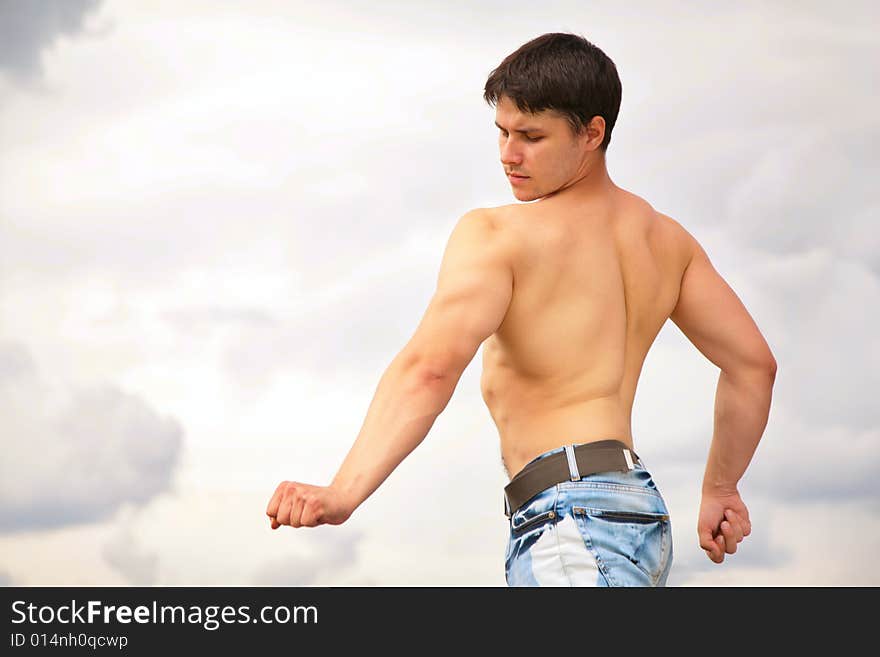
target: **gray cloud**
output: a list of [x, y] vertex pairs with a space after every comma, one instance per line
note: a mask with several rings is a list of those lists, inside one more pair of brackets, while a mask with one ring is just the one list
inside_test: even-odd
[[729, 194], [727, 220], [733, 240], [780, 254], [798, 253], [817, 247], [829, 248], [843, 256], [862, 263], [880, 275], [880, 233], [864, 229], [873, 224], [870, 214], [876, 219], [880, 208], [880, 193], [872, 183], [880, 174], [880, 156], [869, 146], [880, 138], [880, 122], [859, 122], [855, 126], [843, 122], [815, 135], [810, 133], [787, 143], [768, 147], [759, 153], [752, 168]]
[[872, 395], [864, 392], [880, 389], [880, 337], [875, 329], [880, 319], [880, 279], [861, 263], [844, 259], [827, 247], [769, 261], [751, 269], [752, 283], [762, 289], [762, 306], [769, 306], [761, 323], [766, 329], [780, 367], [774, 399], [809, 430], [844, 426], [852, 434], [860, 434], [880, 426], [880, 409]]
[[[357, 549], [364, 537], [363, 532], [328, 526], [313, 528], [301, 528], [293, 531], [301, 532], [306, 531], [310, 532], [306, 540], [300, 542], [308, 545], [308, 553], [289, 556], [266, 563], [253, 575], [252, 584], [256, 586], [311, 586], [344, 585], [345, 579], [357, 569]], [[290, 531], [290, 527], [282, 527], [275, 531]]]
[[27, 348], [21, 343], [5, 340], [0, 342], [0, 385], [13, 384], [17, 381], [26, 379], [33, 380], [37, 372], [36, 363]]
[[37, 2], [23, 2], [16, 0], [0, 0], [0, 71], [5, 71], [17, 78], [38, 77], [42, 72], [41, 56], [43, 51], [51, 47], [60, 36], [76, 34], [81, 31], [86, 17], [100, 6], [102, 0], [41, 0]]
[[177, 419], [161, 416], [138, 397], [109, 384], [63, 390], [48, 385], [41, 376], [27, 350], [19, 343], [4, 340], [0, 345], [0, 423], [3, 427], [2, 445], [5, 455], [0, 464], [0, 533], [10, 533], [32, 529], [45, 529], [92, 522], [108, 517], [124, 503], [144, 505], [168, 488], [180, 455], [183, 431]]
[[[764, 568], [768, 569], [785, 567], [796, 557], [794, 549], [788, 545], [776, 543], [773, 539], [785, 539], [776, 533], [770, 525], [764, 523], [760, 517], [756, 519], [753, 510], [757, 508], [754, 504], [750, 509], [754, 530], [738, 544], [736, 554], [726, 554], [724, 562], [717, 564], [711, 561], [699, 547], [695, 530], [686, 540], [676, 537], [675, 542], [677, 551], [673, 556], [673, 564], [668, 582], [669, 586], [688, 586], [699, 580], [706, 573], [716, 574], [720, 569], [730, 573], [740, 569]], [[686, 534], [690, 528], [682, 526], [681, 533]]]
[[102, 555], [108, 564], [123, 575], [131, 586], [150, 586], [155, 584], [157, 580], [159, 558], [157, 552], [144, 550], [139, 544], [131, 529], [125, 526], [121, 531], [105, 544], [102, 549]]
[[787, 417], [784, 409], [780, 419], [762, 439], [752, 463], [742, 481], [741, 490], [754, 491], [796, 504], [805, 504], [823, 501], [871, 503], [876, 499], [876, 472], [880, 464], [880, 455], [877, 451], [880, 434], [878, 430], [858, 431], [841, 422], [834, 425], [812, 426], [807, 419]]

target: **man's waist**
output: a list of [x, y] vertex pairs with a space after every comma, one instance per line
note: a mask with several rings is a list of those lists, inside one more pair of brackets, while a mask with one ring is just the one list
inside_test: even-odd
[[582, 477], [604, 471], [627, 471], [633, 469], [636, 463], [640, 463], [639, 456], [622, 441], [615, 439], [606, 439], [587, 443], [564, 445], [562, 450], [536, 459], [529, 463], [511, 479], [504, 489], [505, 515], [509, 517], [523, 504], [536, 495], [551, 486], [566, 481], [579, 481]]

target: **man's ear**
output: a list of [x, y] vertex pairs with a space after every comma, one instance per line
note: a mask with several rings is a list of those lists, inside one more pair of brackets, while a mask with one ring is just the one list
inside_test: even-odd
[[591, 120], [589, 124], [584, 128], [582, 138], [585, 145], [589, 142], [595, 140], [595, 144], [589, 150], [598, 150], [603, 141], [606, 127], [605, 119], [600, 115], [595, 115]]

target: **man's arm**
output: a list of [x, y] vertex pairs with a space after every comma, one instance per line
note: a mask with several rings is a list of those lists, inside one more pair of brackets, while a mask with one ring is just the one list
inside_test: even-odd
[[413, 336], [392, 361], [380, 379], [360, 432], [329, 487], [317, 487], [295, 482], [282, 482], [270, 502], [266, 512], [273, 520], [273, 528], [281, 524], [314, 526], [323, 522], [340, 524], [381, 485], [390, 474], [424, 439], [437, 417], [446, 407], [462, 374], [483, 341], [494, 333], [504, 319], [512, 296], [513, 274], [508, 237], [493, 224], [491, 214], [478, 208], [462, 216], [451, 233], [441, 263], [436, 290]]
[[512, 295], [513, 276], [509, 248], [505, 238], [485, 211], [478, 209], [465, 214], [454, 228], [445, 249], [438, 276], [437, 288], [414, 334], [383, 375], [358, 436], [332, 483], [347, 496], [353, 510], [375, 491], [387, 477], [423, 440], [437, 417], [446, 407], [464, 370], [473, 358], [481, 343], [495, 332], [506, 314]]
[[777, 365], [774, 356], [754, 321], [736, 294], [715, 269], [701, 245], [688, 233], [693, 251], [691, 260], [684, 273], [678, 302], [670, 318], [702, 354], [721, 369], [715, 403], [715, 426], [703, 486], [715, 488], [734, 488], [746, 469], [766, 426]]
[[777, 368], [776, 360], [754, 321], [738, 297], [714, 268], [704, 250], [692, 236], [685, 231], [693, 255], [683, 275], [678, 303], [670, 317], [700, 352], [721, 369], [715, 399], [714, 429], [702, 485], [704, 499], [698, 524], [701, 545], [713, 560], [720, 563], [725, 552], [734, 554], [737, 542], [752, 531], [747, 509], [740, 499], [737, 484], [751, 461], [767, 423]]

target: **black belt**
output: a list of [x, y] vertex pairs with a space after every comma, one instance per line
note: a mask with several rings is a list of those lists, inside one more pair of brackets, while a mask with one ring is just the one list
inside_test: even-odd
[[531, 462], [512, 478], [504, 488], [505, 514], [508, 518], [524, 503], [539, 493], [556, 484], [566, 481], [578, 481], [581, 477], [591, 474], [608, 471], [629, 471], [636, 461], [640, 463], [639, 457], [620, 440], [610, 439], [586, 443], [565, 445], [563, 450], [538, 460]]

